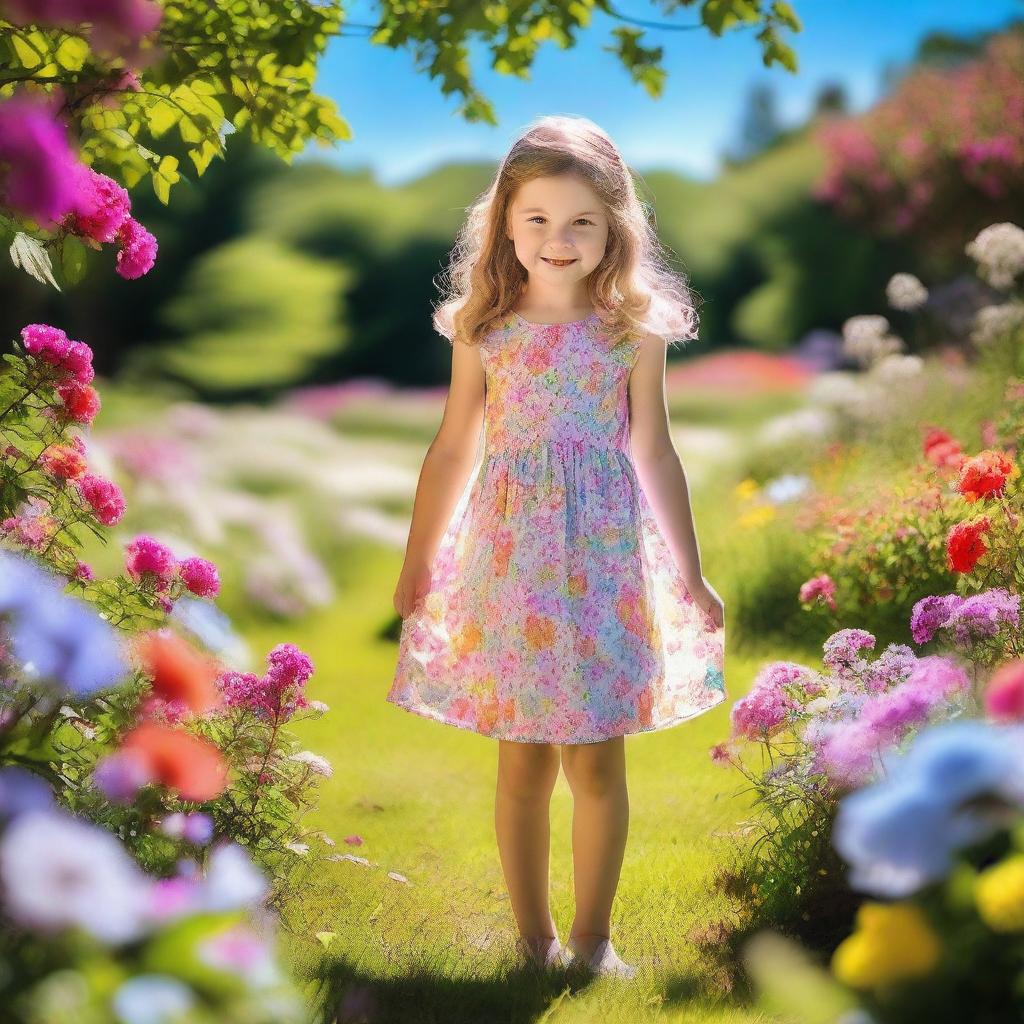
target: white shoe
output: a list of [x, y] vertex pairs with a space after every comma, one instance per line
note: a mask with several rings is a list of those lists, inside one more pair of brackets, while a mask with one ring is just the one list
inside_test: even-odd
[[562, 968], [567, 965], [566, 951], [557, 936], [550, 939], [541, 952], [523, 937], [519, 936], [516, 941], [516, 948], [526, 961], [544, 969]]
[[603, 976], [611, 976], [630, 979], [636, 976], [636, 967], [626, 963], [619, 958], [612, 947], [610, 939], [602, 939], [598, 944], [589, 958], [580, 950], [576, 946], [571, 936], [566, 943], [574, 962], [584, 964], [592, 973]]

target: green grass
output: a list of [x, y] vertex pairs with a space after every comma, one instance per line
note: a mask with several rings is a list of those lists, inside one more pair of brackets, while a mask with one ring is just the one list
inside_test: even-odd
[[[386, 638], [400, 558], [394, 551], [361, 544], [340, 568], [342, 594], [334, 607], [295, 626], [247, 631], [259, 654], [287, 638], [311, 655], [317, 668], [308, 692], [332, 706], [328, 715], [296, 725], [303, 745], [331, 759], [336, 772], [321, 787], [320, 806], [305, 825], [325, 829], [338, 843], [338, 850], [368, 858], [372, 866], [343, 861], [320, 865], [296, 886], [281, 947], [294, 972], [315, 990], [337, 997], [362, 985], [371, 987], [382, 1021], [629, 1021], [748, 1022], [776, 1020], [752, 1007], [744, 994], [723, 990], [719, 967], [686, 938], [687, 929], [724, 911], [709, 894], [708, 880], [732, 847], [727, 834], [751, 806], [739, 773], [713, 765], [707, 751], [728, 733], [728, 709], [766, 657], [727, 655], [726, 669], [730, 700], [700, 717], [671, 729], [626, 739], [631, 823], [612, 924], [616, 947], [624, 958], [641, 966], [638, 985], [555, 976], [547, 981], [515, 968], [510, 955], [515, 929], [494, 840], [493, 809], [497, 743], [486, 737], [418, 717], [385, 702], [398, 654], [395, 642]], [[561, 774], [552, 801], [551, 897], [553, 913], [563, 939], [572, 920], [571, 853], [571, 795]], [[315, 937], [318, 932], [335, 933], [327, 949]], [[363, 837], [361, 847], [343, 843], [352, 833]], [[389, 871], [405, 876], [407, 883], [389, 877]]]

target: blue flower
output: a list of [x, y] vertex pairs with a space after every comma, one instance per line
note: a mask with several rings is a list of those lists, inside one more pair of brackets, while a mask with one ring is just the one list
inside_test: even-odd
[[101, 618], [89, 604], [65, 592], [60, 581], [27, 558], [0, 551], [0, 616], [6, 617], [12, 658], [32, 684], [36, 679], [47, 685], [57, 684], [72, 695], [86, 696], [95, 691], [111, 687], [122, 681], [128, 672], [115, 630]]
[[884, 756], [885, 778], [870, 786], [847, 795], [841, 802], [832, 837], [833, 844], [850, 866], [850, 886], [879, 896], [904, 897], [945, 876], [951, 868], [955, 852], [984, 839], [1006, 823], [1008, 815], [983, 804], [971, 805], [972, 798], [995, 795], [1007, 805], [1024, 806], [1024, 730], [1017, 726], [1005, 727], [978, 721], [960, 720], [936, 725], [919, 733], [907, 754]]
[[218, 655], [231, 654], [240, 659], [244, 658], [248, 653], [248, 645], [231, 629], [231, 620], [224, 612], [208, 601], [183, 596], [175, 604], [170, 615], [194, 635], [211, 651]]

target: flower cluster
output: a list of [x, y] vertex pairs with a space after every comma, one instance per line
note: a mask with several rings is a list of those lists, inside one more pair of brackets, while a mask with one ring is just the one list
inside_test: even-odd
[[[1008, 208], [1024, 167], [1024, 131], [1017, 113], [1024, 102], [1024, 81], [1019, 73], [1024, 49], [1024, 33], [1012, 29], [993, 36], [976, 59], [949, 70], [921, 66], [905, 77], [890, 94], [862, 115], [822, 117], [816, 135], [826, 154], [825, 172], [813, 191], [815, 196], [831, 204], [839, 214], [888, 235], [915, 233], [933, 253], [953, 257], [957, 238], [987, 212]], [[1012, 262], [1020, 244], [999, 233], [991, 242], [992, 256], [1007, 254]], [[940, 210], [945, 231], [933, 229]]]
[[130, 215], [131, 205], [127, 191], [111, 179], [78, 162], [69, 145], [65, 130], [55, 118], [55, 109], [51, 99], [38, 99], [29, 95], [18, 95], [0, 104], [0, 163], [11, 166], [5, 179], [0, 179], [0, 202], [36, 220], [47, 229], [55, 227], [81, 238], [97, 248], [104, 243], [118, 242], [119, 246], [116, 262], [117, 272], [126, 279], [138, 278], [148, 272], [155, 263], [157, 244], [155, 237]]
[[912, 612], [910, 626], [915, 643], [922, 644], [931, 641], [939, 630], [947, 630], [955, 643], [962, 647], [996, 635], [1005, 627], [1018, 628], [1020, 620], [1020, 595], [1011, 593], [1004, 588], [994, 588], [965, 597], [954, 594], [928, 596], [915, 603]]
[[[823, 644], [823, 673], [792, 662], [772, 662], [760, 670], [749, 693], [734, 704], [731, 710], [732, 740], [744, 739], [770, 743], [785, 733], [792, 739], [785, 766], [787, 773], [808, 783], [816, 776], [824, 776], [833, 787], [848, 788], [864, 783], [880, 768], [879, 755], [903, 742], [912, 732], [933, 720], [957, 715], [969, 699], [970, 683], [967, 674], [955, 663], [941, 656], [917, 657], [907, 645], [891, 644], [872, 662], [863, 655], [875, 646], [875, 637], [861, 629], [845, 629], [831, 635]], [[720, 746], [711, 753], [716, 762], [728, 761], [727, 747]]]
[[306, 682], [313, 672], [313, 665], [308, 657], [292, 643], [282, 643], [273, 648], [267, 657], [269, 668], [263, 676], [231, 670], [217, 679], [227, 707], [244, 709], [266, 721], [286, 721], [298, 710], [310, 706], [303, 690]]

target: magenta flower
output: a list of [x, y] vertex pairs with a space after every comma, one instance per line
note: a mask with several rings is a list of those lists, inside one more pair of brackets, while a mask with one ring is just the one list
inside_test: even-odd
[[984, 696], [985, 710], [995, 720], [1024, 722], [1024, 659], [1016, 659], [1002, 665], [991, 677]]
[[144, 534], [136, 537], [126, 547], [126, 570], [129, 576], [138, 582], [143, 579], [143, 574], [149, 573], [156, 577], [157, 582], [169, 582], [173, 577], [177, 569], [177, 560], [172, 551], [153, 537]]
[[268, 655], [269, 669], [265, 676], [259, 677], [252, 673], [229, 671], [218, 678], [217, 684], [223, 696], [225, 707], [241, 707], [266, 720], [287, 720], [295, 711], [310, 706], [303, 692], [304, 685], [314, 670], [311, 660], [292, 643], [284, 643], [276, 646]]
[[733, 736], [754, 739], [761, 739], [771, 735], [785, 725], [791, 714], [799, 709], [799, 703], [782, 688], [785, 684], [800, 678], [802, 673], [809, 672], [806, 668], [790, 663], [780, 662], [767, 665], [759, 672], [749, 693], [733, 705], [730, 715]]
[[833, 612], [837, 607], [834, 596], [836, 589], [835, 583], [828, 574], [823, 574], [805, 581], [800, 588], [798, 597], [801, 603], [811, 603], [820, 598]]
[[56, 98], [40, 99], [23, 93], [0, 103], [0, 201], [46, 229], [53, 229], [71, 207], [75, 197], [75, 176], [80, 165], [68, 141], [66, 130], [56, 117]]
[[75, 233], [102, 243], [109, 243], [114, 241], [122, 225], [130, 215], [131, 204], [128, 192], [112, 179], [88, 167], [82, 167], [78, 173], [77, 184], [78, 189], [73, 208], [69, 218], [69, 226]]
[[151, 0], [6, 0], [4, 16], [17, 25], [53, 25], [72, 30], [86, 24], [88, 37], [93, 48], [101, 51], [126, 54], [134, 57], [138, 41], [157, 27], [162, 19], [162, 8]]
[[135, 279], [147, 273], [154, 265], [158, 247], [156, 238], [138, 222], [129, 216], [121, 226], [118, 236], [121, 244], [116, 260], [116, 270], [124, 279]]
[[42, 361], [55, 365], [60, 365], [68, 352], [70, 342], [63, 330], [45, 324], [30, 324], [21, 329], [22, 345], [26, 352]]
[[109, 480], [96, 475], [87, 473], [75, 482], [81, 496], [90, 507], [98, 520], [104, 525], [114, 525], [122, 519], [126, 510], [126, 503], [122, 492], [116, 484]]
[[213, 597], [220, 591], [220, 582], [217, 567], [207, 560], [199, 557], [190, 557], [181, 561], [178, 568], [179, 574], [188, 590], [199, 597]]

